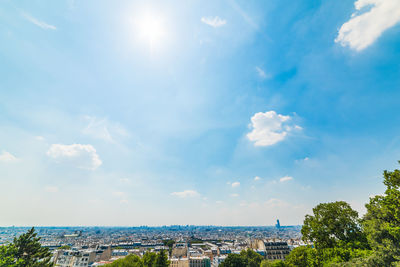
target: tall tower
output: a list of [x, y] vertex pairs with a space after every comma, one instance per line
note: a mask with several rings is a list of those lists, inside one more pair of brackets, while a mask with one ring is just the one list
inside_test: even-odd
[[277, 221], [276, 225], [275, 225], [277, 229], [281, 229], [279, 228], [281, 227], [280, 222], [278, 218]]

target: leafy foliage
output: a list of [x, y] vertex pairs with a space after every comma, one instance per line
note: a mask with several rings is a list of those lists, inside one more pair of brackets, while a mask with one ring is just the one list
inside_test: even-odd
[[131, 254], [121, 259], [119, 259], [115, 261], [110, 264], [108, 264], [105, 266], [112, 267], [144, 267], [142, 259], [139, 256]]
[[342, 264], [351, 261], [355, 262], [368, 257], [372, 252], [369, 250], [346, 248], [339, 247], [331, 248], [317, 249], [310, 246], [303, 246], [293, 249], [287, 257], [285, 262], [288, 266], [309, 267], [325, 266], [329, 266], [337, 264]]
[[158, 267], [168, 267], [170, 263], [166, 254], [164, 250], [161, 250], [157, 255], [154, 264], [151, 266]]
[[263, 260], [261, 263], [260, 267], [284, 267], [288, 266], [284, 261], [280, 260], [271, 261], [269, 260]]
[[143, 260], [143, 265], [147, 267], [152, 267], [154, 264], [156, 260], [157, 256], [157, 254], [153, 252], [147, 252], [143, 255], [142, 262]]
[[238, 254], [229, 254], [225, 260], [218, 266], [223, 267], [242, 267], [246, 266], [247, 262], [246, 262], [245, 258]]
[[0, 247], [0, 266], [17, 267], [46, 267], [53, 266], [53, 263], [50, 262], [52, 254], [49, 252], [48, 248], [42, 247], [40, 243], [39, 244], [40, 237], [37, 237], [37, 233], [35, 233], [35, 229], [32, 227], [27, 233], [23, 234], [18, 237], [14, 238], [13, 243]]
[[169, 265], [168, 256], [166, 255], [164, 250], [161, 250], [158, 254], [153, 252], [146, 252], [143, 256], [143, 258], [140, 257], [136, 255], [129, 255], [123, 258], [122, 258], [104, 266], [111, 267], [168, 267]]
[[301, 231], [304, 241], [312, 241], [318, 249], [338, 247], [367, 248], [368, 246], [365, 236], [362, 232], [357, 211], [353, 210], [348, 203], [341, 201], [318, 204], [313, 210], [314, 215], [306, 215]]
[[220, 266], [225, 267], [237, 267], [241, 266], [252, 267], [259, 267], [263, 259], [261, 255], [250, 249], [246, 249], [248, 250], [244, 250], [239, 254], [229, 254], [227, 258], [226, 258], [224, 262], [222, 262]]
[[370, 264], [376, 266], [392, 266], [396, 262], [400, 261], [400, 177], [400, 170], [397, 169], [393, 171], [384, 171], [383, 176], [386, 187], [385, 195], [381, 196], [377, 196], [370, 198], [370, 202], [366, 204], [367, 212], [363, 219], [363, 226], [369, 243], [374, 251]]

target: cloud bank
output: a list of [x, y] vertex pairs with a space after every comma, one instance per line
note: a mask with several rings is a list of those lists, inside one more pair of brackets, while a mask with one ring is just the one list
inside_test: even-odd
[[343, 46], [348, 46], [357, 51], [361, 51], [370, 45], [380, 37], [383, 32], [400, 22], [400, 0], [359, 0], [354, 3], [357, 12], [352, 14], [351, 19], [343, 24], [335, 41]]
[[94, 170], [98, 168], [102, 163], [97, 153], [95, 148], [91, 145], [75, 144], [70, 145], [56, 144], [52, 144], [49, 150], [47, 151], [47, 155], [51, 158], [55, 159], [57, 162], [71, 164], [79, 168], [83, 169]]
[[10, 162], [14, 162], [18, 160], [15, 156], [10, 153], [6, 151], [3, 151], [0, 155], [0, 162], [6, 162], [6, 163]]

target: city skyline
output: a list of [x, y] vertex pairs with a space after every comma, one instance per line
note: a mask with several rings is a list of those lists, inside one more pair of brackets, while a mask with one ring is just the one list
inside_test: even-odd
[[370, 196], [384, 193], [382, 170], [396, 168], [400, 159], [400, 87], [400, 36], [400, 4], [397, 0], [293, 1], [270, 1], [258, 2], [228, 0], [219, 2], [189, 1], [120, 1], [116, 4], [108, 1], [6, 1], [0, 5], [0, 196], [0, 226], [88, 226], [193, 225], [249, 226], [274, 225], [278, 218], [283, 225], [299, 225], [318, 203], [345, 200], [362, 215]]

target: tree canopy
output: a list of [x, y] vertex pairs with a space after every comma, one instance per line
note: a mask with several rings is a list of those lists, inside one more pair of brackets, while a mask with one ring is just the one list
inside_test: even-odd
[[250, 249], [246, 249], [248, 250], [244, 250], [239, 254], [229, 254], [225, 260], [225, 261], [221, 263], [221, 267], [237, 267], [241, 266], [248, 267], [259, 267], [263, 259], [261, 255]]
[[159, 253], [151, 252], [146, 252], [143, 256], [142, 258], [136, 255], [129, 255], [123, 258], [106, 265], [104, 266], [115, 267], [169, 267], [169, 262], [168, 257], [163, 249]]
[[313, 210], [313, 215], [306, 215], [301, 231], [304, 241], [310, 241], [314, 243], [315, 247], [321, 249], [325, 248], [344, 247], [364, 248], [368, 246], [364, 235], [361, 230], [360, 222], [357, 211], [353, 210], [349, 204], [343, 201], [337, 201], [335, 202], [318, 204]]
[[384, 183], [386, 187], [385, 194], [381, 196], [377, 196], [370, 198], [370, 202], [366, 204], [367, 212], [363, 219], [364, 232], [365, 232], [369, 243], [374, 251], [371, 262], [374, 266], [391, 266], [395, 262], [400, 262], [400, 176], [400, 170], [397, 169], [393, 171], [383, 171]]
[[0, 266], [15, 267], [46, 267], [53, 266], [51, 259], [52, 254], [49, 252], [48, 248], [42, 247], [39, 241], [41, 238], [36, 236], [37, 235], [33, 226], [27, 233], [23, 234], [18, 237], [15, 237], [12, 243], [4, 246], [0, 246]]

